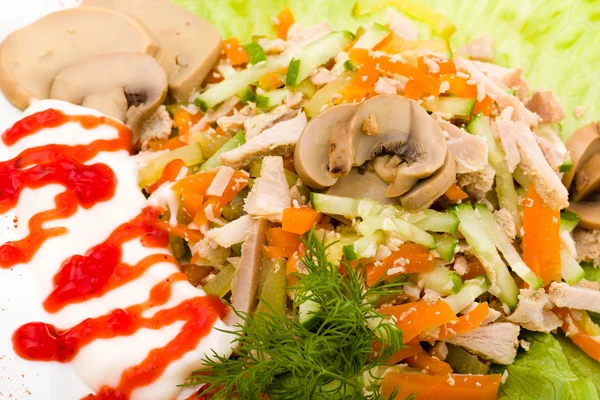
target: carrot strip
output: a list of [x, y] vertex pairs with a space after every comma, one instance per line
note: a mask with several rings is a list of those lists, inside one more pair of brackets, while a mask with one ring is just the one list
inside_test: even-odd
[[340, 102], [357, 102], [365, 99], [373, 87], [380, 76], [380, 72], [375, 67], [375, 62], [368, 60], [358, 67], [356, 74], [354, 76], [344, 88], [341, 92], [341, 97]]
[[440, 81], [448, 83], [449, 87], [448, 86], [447, 92], [458, 97], [469, 98], [477, 98], [477, 87], [468, 83], [468, 79], [451, 74], [445, 74], [440, 77]]
[[[570, 332], [569, 327], [569, 322], [574, 325], [578, 332], [568, 336], [575, 344], [596, 361], [600, 362], [600, 343], [586, 333], [585, 329], [578, 323], [577, 319], [572, 317], [568, 309], [564, 308], [554, 308], [553, 311], [563, 322], [562, 329], [565, 332]], [[571, 316], [571, 318], [567, 317]]]
[[258, 81], [258, 86], [262, 89], [267, 91], [271, 90], [276, 89], [283, 86], [284, 82], [282, 78], [278, 73], [274, 72], [270, 72], [260, 77]]
[[264, 257], [271, 259], [284, 258], [288, 258], [292, 257], [297, 250], [296, 248], [292, 248], [276, 246], [263, 246], [263, 253]]
[[468, 198], [468, 194], [461, 189], [458, 185], [454, 184], [446, 191], [444, 195], [450, 202], [455, 203]]
[[244, 48], [240, 43], [238, 39], [234, 37], [223, 41], [223, 49], [225, 56], [232, 66], [237, 66], [245, 64], [249, 62], [249, 56], [247, 52]]
[[189, 132], [190, 127], [193, 125], [192, 118], [189, 112], [183, 108], [179, 107], [174, 113], [174, 117], [173, 119], [174, 125], [178, 130], [180, 136], [185, 137]]
[[397, 251], [393, 251], [391, 255], [385, 259], [380, 263], [372, 263], [367, 266], [367, 285], [372, 286], [379, 280], [387, 276], [391, 277], [408, 273], [427, 272], [433, 270], [434, 266], [434, 257], [428, 249], [421, 245], [410, 243], [403, 243]]
[[525, 262], [532, 270], [538, 276], [543, 279], [545, 285], [549, 284], [553, 281], [561, 281], [560, 238], [559, 234], [560, 224], [560, 213], [546, 205], [536, 191], [534, 185], [530, 184], [527, 193], [523, 209], [523, 227], [524, 233], [522, 238], [523, 256]]
[[269, 246], [275, 246], [293, 248], [298, 248], [301, 243], [299, 239], [297, 234], [292, 233], [284, 231], [281, 227], [274, 227], [276, 228], [271, 228], [266, 231], [266, 239]]
[[370, 63], [374, 64], [377, 70], [390, 74], [398, 74], [415, 80], [424, 90], [428, 94], [437, 96], [439, 93], [440, 82], [435, 78], [408, 64], [391, 57], [377, 53], [371, 53], [365, 49], [360, 49], [352, 48], [349, 53], [350, 59], [358, 64], [363, 64]]
[[391, 364], [396, 364], [401, 361], [409, 357], [419, 354], [423, 350], [418, 340], [413, 340], [403, 345], [406, 346], [402, 348], [385, 361], [388, 363]]
[[294, 16], [290, 8], [286, 8], [281, 10], [277, 16], [274, 24], [277, 34], [280, 39], [286, 40], [287, 38], [288, 32], [290, 28], [295, 22]]
[[[447, 74], [456, 74], [457, 70], [456, 66], [453, 60], [444, 57], [428, 55], [418, 57], [417, 62], [418, 68], [423, 72], [430, 75], [437, 77]], [[432, 73], [430, 66], [431, 63], [437, 65], [437, 71]]]
[[476, 115], [481, 112], [483, 115], [488, 116], [491, 114], [492, 110], [493, 103], [493, 99], [488, 95], [486, 95], [484, 99], [481, 101], [477, 100], [473, 109], [472, 115]]
[[296, 253], [287, 259], [286, 265], [287, 286], [292, 287], [297, 286], [299, 278], [294, 274], [298, 272], [297, 267], [297, 263], [299, 259], [298, 255]]
[[396, 325], [403, 330], [403, 342], [407, 343], [416, 337], [425, 330], [458, 320], [456, 316], [450, 307], [446, 302], [440, 300], [435, 303], [430, 303], [423, 301], [402, 304], [395, 306], [388, 306], [382, 307], [379, 311], [383, 314], [394, 316], [396, 319]]
[[149, 140], [148, 143], [149, 148], [153, 151], [168, 150], [173, 150], [184, 146], [188, 144], [182, 140], [181, 136], [176, 136], [169, 139], [153, 140]]
[[294, 233], [300, 235], [305, 233], [311, 229], [319, 220], [321, 216], [317, 211], [307, 207], [302, 207], [298, 208], [290, 207], [283, 210], [282, 224], [282, 228], [284, 231]]
[[468, 313], [459, 317], [457, 322], [453, 324], [451, 323], [442, 325], [436, 339], [443, 339], [470, 331], [479, 328], [488, 315], [489, 311], [489, 307], [487, 303], [481, 303]]
[[466, 399], [493, 400], [497, 399], [500, 382], [502, 378], [501, 375], [462, 375], [458, 374], [444, 375], [432, 375], [395, 371], [391, 371], [385, 374], [381, 387], [382, 394], [384, 398], [389, 398], [396, 391], [395, 399], [399, 400], [403, 400], [416, 393], [415, 400], [462, 400]]
[[423, 351], [422, 351], [417, 354], [409, 357], [404, 360], [410, 366], [433, 375], [445, 375], [452, 374], [452, 370], [451, 366], [447, 363], [429, 355]]

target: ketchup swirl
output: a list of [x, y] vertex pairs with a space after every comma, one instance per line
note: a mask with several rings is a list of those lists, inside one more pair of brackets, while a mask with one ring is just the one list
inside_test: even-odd
[[[87, 145], [49, 145], [27, 149], [11, 160], [0, 162], [0, 212], [7, 212], [15, 207], [23, 190], [27, 188], [34, 189], [57, 183], [65, 187], [64, 191], [55, 197], [55, 208], [38, 213], [29, 220], [29, 234], [23, 239], [2, 244], [0, 248], [0, 267], [7, 268], [30, 261], [48, 238], [66, 234], [66, 228], [44, 228], [44, 223], [73, 216], [80, 207], [89, 209], [102, 202], [112, 200], [116, 189], [117, 178], [113, 170], [105, 164], [85, 164], [101, 152], [131, 151], [131, 132], [121, 124], [109, 118], [92, 116], [68, 116], [57, 110], [49, 109], [26, 117], [2, 134], [4, 145], [10, 146], [22, 139], [46, 128], [56, 127], [69, 123], [78, 123], [84, 130], [107, 124], [117, 130], [118, 137], [111, 140], [97, 140]], [[225, 316], [227, 309], [218, 298], [201, 296], [185, 300], [175, 307], [160, 310], [151, 317], [142, 317], [144, 311], [167, 303], [170, 298], [173, 283], [187, 280], [183, 273], [174, 273], [154, 286], [145, 302], [122, 309], [114, 309], [105, 315], [87, 319], [68, 329], [60, 329], [43, 322], [31, 322], [20, 327], [13, 335], [13, 347], [21, 358], [37, 361], [69, 362], [87, 345], [95, 340], [132, 335], [144, 328], [156, 330], [180, 321], [184, 323], [178, 334], [163, 347], [152, 349], [143, 361], [126, 369], [116, 387], [103, 386], [96, 395], [90, 395], [85, 399], [108, 400], [128, 400], [135, 389], [148, 385], [158, 379], [169, 365], [197, 347], [202, 338], [210, 332], [216, 320]], [[83, 255], [75, 254], [64, 260], [53, 280], [54, 288], [42, 304], [49, 313], [55, 313], [72, 304], [81, 303], [99, 297], [138, 278], [153, 265], [164, 262], [176, 264], [176, 260], [163, 251], [147, 256], [133, 266], [122, 262], [122, 247], [124, 243], [138, 238], [145, 247], [166, 249], [168, 242], [168, 234], [158, 220], [161, 211], [147, 207], [135, 218], [117, 227], [107, 239], [91, 248]]]

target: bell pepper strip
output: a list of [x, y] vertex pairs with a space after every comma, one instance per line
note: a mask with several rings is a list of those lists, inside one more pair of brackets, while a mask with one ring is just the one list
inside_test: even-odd
[[352, 14], [353, 17], [358, 17], [366, 14], [370, 14], [389, 6], [397, 7], [405, 14], [422, 22], [430, 27], [441, 37], [446, 39], [452, 36], [456, 29], [453, 23], [441, 13], [417, 0], [386, 0], [382, 1], [364, 0], [359, 0], [354, 3]]
[[430, 375], [397, 371], [391, 371], [386, 373], [382, 381], [381, 390], [383, 398], [391, 398], [392, 394], [396, 392], [394, 399], [401, 400], [407, 399], [412, 395], [416, 395], [415, 400], [463, 400], [467, 399], [490, 400], [497, 400], [499, 387], [502, 378], [499, 374], [489, 375], [463, 375], [459, 374], [443, 375]]
[[180, 107], [175, 110], [173, 118], [174, 125], [178, 130], [180, 137], [184, 137], [189, 134], [189, 130], [193, 124], [192, 120], [191, 115], [188, 111]]
[[554, 210], [545, 204], [535, 189], [534, 185], [529, 185], [526, 197], [523, 203], [523, 228], [524, 232], [522, 238], [523, 258], [528, 267], [539, 277], [543, 279], [544, 285], [548, 285], [553, 281], [561, 281], [560, 234], [560, 212]]
[[185, 163], [180, 159], [175, 159], [168, 163], [165, 167], [159, 180], [149, 186], [146, 190], [150, 195], [163, 184], [167, 182], [174, 181], [180, 172], [183, 167], [185, 167]]
[[281, 76], [276, 72], [270, 72], [258, 78], [258, 85], [262, 90], [268, 91], [282, 87], [285, 83]]
[[[584, 328], [578, 323], [577, 319], [573, 317], [568, 309], [564, 308], [554, 308], [553, 312], [564, 322], [561, 328], [565, 333], [569, 333], [568, 338], [572, 340], [575, 344], [596, 361], [600, 362], [600, 342], [588, 334]], [[572, 333], [571, 324], [576, 329], [577, 333]]]
[[280, 39], [287, 40], [288, 32], [291, 26], [295, 24], [295, 19], [292, 11], [290, 8], [286, 8], [281, 10], [277, 16], [274, 21], [274, 25], [277, 33], [277, 35]]
[[391, 364], [396, 364], [401, 361], [407, 358], [418, 354], [422, 352], [423, 350], [418, 340], [412, 340], [411, 342], [405, 343], [403, 347], [397, 352], [391, 356], [386, 360], [386, 363]]
[[434, 303], [422, 301], [409, 303], [393, 306], [384, 306], [379, 311], [383, 314], [390, 315], [395, 317], [397, 326], [403, 330], [403, 343], [407, 343], [416, 337], [425, 330], [445, 324], [453, 321], [457, 323], [458, 319], [447, 303], [441, 300]]
[[284, 209], [282, 217], [282, 229], [284, 231], [301, 235], [312, 229], [314, 225], [318, 223], [321, 217], [321, 214], [310, 208], [306, 207], [294, 208], [296, 207], [292, 207]]
[[445, 375], [452, 374], [452, 370], [451, 366], [447, 363], [429, 355], [423, 351], [407, 358], [403, 361], [411, 367], [415, 368], [432, 375]]
[[466, 314], [459, 317], [457, 322], [453, 324], [451, 323], [445, 324], [441, 326], [438, 335], [433, 339], [443, 339], [471, 331], [480, 327], [483, 322], [487, 317], [489, 312], [489, 307], [487, 303], [481, 303], [472, 310]]
[[445, 192], [445, 194], [444, 195], [449, 202], [453, 203], [457, 203], [462, 200], [464, 200], [468, 198], [468, 194], [461, 189], [458, 185], [454, 184]]
[[423, 88], [426, 93], [435, 96], [439, 95], [440, 82], [435, 78], [408, 64], [387, 55], [379, 53], [373, 53], [366, 49], [360, 49], [354, 48], [349, 51], [349, 58], [354, 62], [360, 65], [368, 64], [375, 65], [376, 69], [384, 73], [391, 74], [397, 74], [412, 79]]
[[241, 45], [239, 40], [235, 37], [223, 41], [223, 50], [226, 58], [232, 66], [240, 66], [249, 62], [250, 60], [249, 56], [245, 48]]
[[301, 243], [299, 239], [297, 234], [292, 233], [284, 231], [282, 228], [276, 227], [275, 228], [271, 228], [266, 231], [266, 239], [269, 246], [273, 246], [286, 247], [291, 248], [298, 249]]
[[405, 243], [400, 245], [397, 251], [393, 251], [391, 255], [378, 263], [371, 263], [367, 265], [366, 276], [367, 285], [371, 286], [387, 276], [392, 277], [409, 273], [428, 272], [434, 269], [434, 258], [430, 250], [421, 245], [413, 243]]
[[422, 86], [417, 83], [414, 79], [410, 79], [405, 83], [404, 96], [406, 97], [414, 100], [418, 100], [425, 95], [425, 91]]
[[272, 259], [279, 259], [283, 258], [287, 259], [291, 257], [296, 253], [297, 249], [293, 248], [277, 246], [270, 246], [266, 245], [268, 246], [264, 246], [262, 251], [265, 258]]

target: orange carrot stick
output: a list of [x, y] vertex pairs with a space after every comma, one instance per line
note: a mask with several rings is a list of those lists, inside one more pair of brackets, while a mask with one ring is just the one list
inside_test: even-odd
[[297, 208], [292, 207], [284, 209], [282, 220], [282, 228], [284, 231], [294, 233], [300, 235], [305, 233], [311, 229], [319, 220], [321, 216], [317, 211], [307, 207], [303, 207]]
[[382, 307], [379, 311], [383, 314], [394, 316], [396, 319], [396, 325], [403, 330], [403, 342], [407, 343], [416, 337], [425, 330], [458, 320], [456, 316], [450, 307], [446, 302], [440, 300], [435, 303], [431, 303], [423, 301], [402, 304], [402, 305]]
[[391, 255], [385, 259], [380, 263], [372, 263], [367, 265], [367, 285], [371, 286], [375, 284], [378, 280], [387, 276], [391, 277], [408, 273], [427, 272], [433, 270], [434, 266], [434, 258], [430, 250], [421, 245], [410, 243], [403, 243], [397, 251], [393, 251]]
[[451, 366], [447, 363], [429, 355], [423, 351], [422, 351], [417, 354], [409, 357], [404, 360], [410, 366], [433, 375], [447, 375], [453, 373]]

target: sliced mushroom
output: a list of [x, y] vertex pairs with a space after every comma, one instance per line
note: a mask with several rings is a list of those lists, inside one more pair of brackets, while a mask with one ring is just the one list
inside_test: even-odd
[[593, 156], [581, 166], [575, 176], [575, 190], [572, 195], [573, 200], [580, 201], [600, 188], [600, 153], [593, 155]]
[[571, 201], [568, 209], [573, 212], [577, 214], [580, 218], [579, 226], [586, 229], [596, 230], [600, 230], [600, 201], [583, 201], [579, 202]]
[[397, 173], [397, 169], [403, 161], [398, 155], [382, 155], [384, 156], [379, 156], [374, 159], [373, 164], [375, 171], [379, 176], [383, 180], [387, 183], [391, 183], [395, 181]]
[[301, 180], [307, 185], [313, 188], [322, 189], [334, 185], [338, 179], [329, 172], [329, 147], [332, 131], [336, 126], [339, 121], [344, 121], [351, 116], [356, 108], [356, 105], [349, 104], [347, 105], [341, 105], [327, 109], [309, 122], [304, 129], [295, 147], [294, 160], [296, 170]]
[[574, 132], [566, 142], [566, 146], [570, 154], [572, 162], [572, 166], [571, 170], [565, 173], [562, 180], [565, 187], [569, 189], [576, 174], [581, 167], [594, 155], [600, 153], [600, 131], [597, 123], [590, 123], [583, 126]]
[[188, 102], [193, 92], [198, 89], [207, 74], [220, 56], [221, 48], [221, 37], [219, 31], [206, 21], [170, 0], [84, 0], [82, 4], [109, 8], [131, 16], [140, 21], [151, 31], [158, 40], [160, 45], [156, 58], [167, 74], [172, 95], [177, 102]]
[[155, 111], [165, 100], [168, 87], [166, 74], [153, 57], [142, 53], [116, 53], [92, 57], [68, 67], [57, 75], [51, 88], [50, 97], [95, 109], [126, 122], [133, 132], [139, 135], [143, 121]]
[[403, 207], [409, 210], [417, 210], [430, 207], [435, 201], [445, 193], [456, 180], [456, 164], [454, 156], [451, 152], [447, 152], [444, 164], [434, 175], [426, 179], [420, 181], [408, 192], [404, 195], [400, 197], [401, 203]]
[[336, 183], [324, 192], [327, 194], [346, 197], [371, 199], [383, 204], [398, 204], [398, 198], [390, 198], [385, 195], [387, 184], [375, 172], [367, 171], [361, 172], [357, 169], [353, 168], [348, 175], [341, 176]]
[[[262, 255], [262, 248], [265, 243], [266, 219], [257, 219], [250, 229], [241, 249], [241, 257], [231, 284], [231, 303], [233, 308], [239, 312], [248, 313], [252, 312], [256, 306], [260, 266], [260, 262]], [[232, 326], [240, 322], [240, 318], [234, 313], [230, 312], [227, 318], [227, 323]]]
[[[349, 129], [335, 129], [331, 138], [330, 171], [343, 174], [349, 173], [349, 165], [359, 166], [378, 155], [385, 152], [396, 154], [406, 161], [398, 167], [395, 180], [385, 192], [388, 197], [399, 196], [410, 190], [418, 180], [432, 175], [444, 164], [447, 148], [443, 133], [433, 118], [415, 101], [396, 95], [379, 95], [360, 104], [350, 124]], [[375, 119], [378, 129], [378, 135], [369, 135], [363, 133], [362, 126], [366, 118]], [[352, 154], [347, 150], [352, 148]]]
[[50, 14], [25, 27], [10, 34], [0, 46], [0, 87], [9, 101], [19, 108], [25, 109], [33, 99], [43, 99], [48, 98], [53, 78], [62, 70], [89, 57], [107, 53], [128, 52], [139, 52], [154, 55], [159, 46], [150, 33], [139, 23], [129, 16], [111, 10], [93, 7], [81, 7], [61, 11]]

